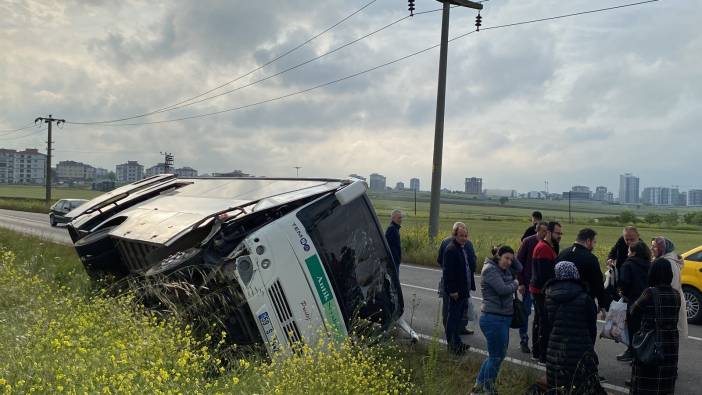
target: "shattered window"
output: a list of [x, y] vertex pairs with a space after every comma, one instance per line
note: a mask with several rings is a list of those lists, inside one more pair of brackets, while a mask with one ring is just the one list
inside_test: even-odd
[[355, 316], [383, 324], [390, 322], [394, 318], [398, 318], [402, 310], [399, 286], [384, 238], [368, 203], [365, 198], [359, 198], [343, 206], [331, 195], [300, 212], [298, 216], [308, 232], [319, 254], [331, 281], [345, 321], [349, 328]]

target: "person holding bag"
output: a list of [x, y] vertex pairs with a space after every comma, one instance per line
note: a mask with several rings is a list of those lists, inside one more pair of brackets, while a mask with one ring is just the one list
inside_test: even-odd
[[523, 269], [521, 263], [515, 258], [513, 249], [507, 246], [493, 248], [493, 258], [485, 260], [481, 274], [481, 288], [483, 300], [479, 322], [480, 327], [487, 340], [488, 350], [488, 356], [481, 367], [471, 394], [495, 393], [495, 381], [498, 375], [501, 364], [505, 357], [509, 341], [509, 331], [514, 311], [514, 295], [520, 285], [514, 276], [513, 271], [519, 272]]
[[621, 293], [624, 300], [628, 305], [626, 316], [626, 320], [629, 338], [629, 345], [627, 349], [623, 354], [617, 355], [616, 359], [620, 361], [628, 362], [633, 359], [633, 351], [631, 344], [634, 334], [639, 331], [640, 322], [631, 317], [631, 306], [642, 294], [647, 287], [647, 279], [651, 263], [651, 252], [645, 242], [638, 240], [629, 246], [629, 256], [623, 263], [620, 270], [620, 281]]
[[673, 278], [673, 270], [670, 263], [667, 259], [658, 258], [652, 264], [648, 278], [649, 287], [644, 290], [641, 296], [631, 307], [630, 313], [633, 319], [640, 320], [640, 329], [633, 337], [634, 358], [632, 367], [631, 394], [638, 395], [651, 395], [655, 394], [666, 395], [675, 393], [675, 384], [677, 377], [677, 372], [679, 341], [678, 323], [681, 300], [679, 293], [671, 285]]
[[579, 272], [574, 262], [562, 261], [555, 264], [555, 278], [547, 283], [545, 288], [547, 313], [552, 328], [547, 349], [547, 381], [549, 387], [559, 393], [576, 395], [591, 394], [606, 394], [599, 381], [598, 368], [598, 359], [594, 347], [597, 331], [596, 321], [597, 307], [593, 299], [589, 295], [581, 281]]

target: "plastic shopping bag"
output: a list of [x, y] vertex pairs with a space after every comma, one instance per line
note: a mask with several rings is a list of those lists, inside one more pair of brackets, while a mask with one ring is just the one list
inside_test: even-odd
[[627, 304], [620, 299], [620, 301], [612, 302], [606, 316], [605, 323], [601, 332], [600, 337], [608, 338], [629, 346], [629, 340], [626, 320]]
[[473, 298], [468, 298], [467, 301], [464, 313], [464, 321], [477, 321], [477, 314], [474, 303], [472, 299]]

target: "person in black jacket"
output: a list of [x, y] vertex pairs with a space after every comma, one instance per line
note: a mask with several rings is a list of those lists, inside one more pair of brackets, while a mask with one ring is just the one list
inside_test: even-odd
[[598, 370], [598, 359], [594, 349], [594, 345], [597, 332], [596, 320], [597, 308], [593, 300], [586, 291], [575, 264], [567, 261], [561, 261], [555, 265], [555, 278], [546, 285], [546, 305], [550, 322], [552, 327], [547, 350], [547, 380], [549, 387], [559, 394], [606, 394], [599, 381]]
[[[466, 258], [468, 262], [469, 278], [471, 286], [471, 291], [476, 291], [475, 274], [477, 267], [477, 257], [475, 253], [474, 247], [470, 239], [468, 239], [464, 247]], [[452, 243], [456, 235], [458, 229], [462, 228], [468, 231], [466, 224], [462, 222], [457, 222], [453, 224], [451, 236], [442, 240], [438, 253], [437, 262], [440, 267], [442, 267], [444, 254], [447, 246]], [[445, 328], [448, 309], [448, 296], [443, 290], [443, 279], [439, 283], [438, 292], [442, 299], [442, 322]], [[469, 326], [468, 314], [464, 314], [461, 335], [472, 335], [474, 332]], [[468, 309], [470, 303], [467, 302], [466, 309]]]
[[532, 225], [526, 229], [522, 237], [521, 236], [521, 241], [528, 237], [536, 234], [536, 225], [542, 221], [542, 213], [539, 211], [534, 211], [532, 214], [531, 218], [532, 222]]
[[587, 228], [580, 230], [572, 247], [564, 249], [559, 255], [556, 261], [569, 261], [575, 264], [588, 293], [593, 299], [597, 299], [598, 305], [600, 310], [608, 310], [611, 303], [611, 298], [604, 288], [604, 279], [598, 259], [592, 252], [596, 243], [596, 232], [592, 229]]
[[[651, 252], [645, 242], [640, 240], [629, 246], [629, 257], [624, 262], [620, 269], [619, 282], [622, 296], [627, 304], [627, 314], [626, 318], [630, 344], [633, 339], [633, 335], [640, 329], [640, 319], [634, 319], [631, 315], [631, 308], [634, 302], [639, 299], [643, 292], [647, 288], [651, 257]], [[632, 360], [633, 356], [633, 350], [630, 345], [623, 354], [617, 355], [617, 360], [627, 362]]]
[[629, 247], [641, 240], [640, 239], [640, 235], [637, 228], [633, 226], [628, 226], [623, 229], [622, 235], [608, 253], [607, 265], [610, 267], [616, 267], [617, 270], [620, 270], [624, 262], [629, 256]]
[[449, 296], [448, 312], [446, 320], [445, 330], [447, 343], [449, 350], [457, 354], [463, 354], [470, 347], [463, 343], [460, 337], [465, 307], [469, 294], [470, 287], [468, 272], [468, 264], [465, 252], [464, 247], [468, 239], [468, 234], [466, 228], [458, 228], [453, 241], [447, 246], [443, 256], [443, 277], [444, 292]]
[[399, 276], [399, 267], [401, 263], [401, 247], [400, 230], [403, 216], [401, 211], [396, 209], [391, 214], [391, 222], [386, 231], [385, 236], [390, 248], [391, 254]]

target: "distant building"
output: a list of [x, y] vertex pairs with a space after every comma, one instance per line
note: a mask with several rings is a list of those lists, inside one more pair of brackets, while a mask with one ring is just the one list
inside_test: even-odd
[[620, 175], [619, 202], [623, 204], [636, 204], [640, 202], [639, 195], [639, 178], [629, 173]]
[[355, 174], [351, 174], [347, 177], [359, 179], [365, 182], [366, 181], [367, 181], [366, 177], [363, 177], [354, 173]]
[[89, 165], [80, 162], [70, 161], [59, 161], [56, 166], [57, 178], [62, 181], [85, 181], [94, 180], [96, 177], [96, 169]]
[[579, 200], [589, 200], [591, 199], [591, 195], [589, 191], [588, 192], [578, 191], [574, 191], [570, 190], [572, 191], [562, 193], [562, 199]]
[[405, 188], [405, 184], [402, 182], [397, 182], [395, 188], [396, 191], [403, 191]]
[[145, 172], [144, 176], [146, 177], [150, 177], [155, 175], [164, 174], [172, 174], [173, 170], [167, 167], [165, 163], [159, 163], [146, 169]]
[[17, 184], [44, 184], [46, 172], [46, 155], [38, 152], [38, 150], [28, 148], [23, 151], [19, 151], [12, 149], [4, 149], [0, 148], [0, 183]]
[[382, 192], [386, 190], [386, 177], [376, 173], [372, 173], [369, 178], [370, 182], [369, 186], [371, 191], [373, 191]]
[[646, 187], [641, 194], [641, 203], [657, 206], [675, 206], [679, 201], [679, 192], [677, 188], [657, 187]]
[[420, 191], [420, 182], [419, 178], [411, 178], [410, 181], [410, 190], [415, 191]]
[[136, 161], [129, 161], [122, 164], [116, 165], [116, 181], [119, 183], [130, 183], [138, 181], [144, 178], [144, 167]]
[[687, 205], [690, 206], [702, 206], [702, 190], [698, 189], [692, 189], [687, 192]]
[[95, 168], [95, 179], [103, 179], [108, 177], [109, 173], [110, 172], [106, 169], [102, 168]]
[[183, 178], [188, 178], [197, 177], [198, 175], [198, 171], [188, 166], [176, 169], [173, 171], [176, 176]]
[[485, 189], [484, 194], [489, 197], [502, 197], [515, 198], [518, 196], [518, 192], [516, 190], [510, 189]]
[[240, 170], [234, 170], [234, 171], [226, 173], [212, 173], [212, 177], [221, 177], [240, 178], [253, 177], [253, 176], [247, 173], [245, 173]]
[[610, 203], [614, 202], [614, 196], [613, 192], [607, 192], [605, 196], [605, 201]]
[[607, 193], [608, 195], [607, 187], [601, 186], [597, 186], [595, 190], [595, 192], [593, 196], [593, 200], [598, 201], [606, 201], [607, 199]]
[[688, 193], [686, 192], [681, 192], [678, 196], [678, 200], [676, 206], [679, 206], [684, 207], [682, 206], [687, 206]]
[[109, 180], [100, 180], [102, 181], [97, 181], [92, 183], [92, 190], [107, 192], [112, 190], [115, 189], [115, 181]]
[[465, 193], [470, 194], [481, 194], [482, 192], [482, 178], [470, 177], [472, 178], [466, 178], [465, 181]]
[[531, 191], [526, 194], [526, 198], [531, 199], [545, 199], [546, 197], [544, 193], [545, 192], [535, 191]]

